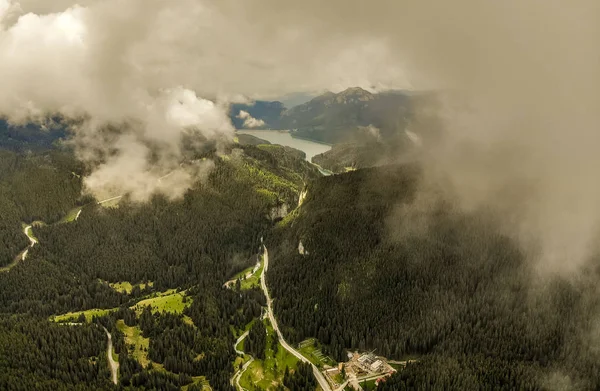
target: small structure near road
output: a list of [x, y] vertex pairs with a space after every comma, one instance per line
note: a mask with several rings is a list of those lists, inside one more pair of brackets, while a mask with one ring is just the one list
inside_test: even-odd
[[339, 363], [337, 367], [325, 370], [323, 373], [333, 389], [337, 389], [344, 384], [350, 384], [352, 387], [360, 389], [359, 383], [365, 380], [373, 380], [377, 379], [378, 382], [385, 381], [385, 379], [396, 371], [390, 364], [385, 357], [377, 356], [372, 352], [363, 353], [355, 352], [347, 354], [349, 359], [346, 363]]
[[377, 360], [370, 365], [370, 370], [374, 372], [379, 372], [383, 365], [383, 363], [381, 360]]

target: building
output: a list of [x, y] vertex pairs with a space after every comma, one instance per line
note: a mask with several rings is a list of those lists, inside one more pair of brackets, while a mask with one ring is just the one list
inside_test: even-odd
[[378, 372], [380, 371], [383, 366], [383, 362], [381, 360], [377, 360], [371, 364], [370, 367], [371, 371]]

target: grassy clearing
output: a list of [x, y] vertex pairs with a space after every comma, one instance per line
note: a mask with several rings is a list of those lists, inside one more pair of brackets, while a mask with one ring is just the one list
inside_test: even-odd
[[137, 286], [138, 287], [142, 290], [146, 288], [147, 287], [152, 287], [154, 282], [150, 281], [145, 283], [141, 283], [132, 285], [130, 282], [126, 281], [123, 282], [113, 283], [108, 284], [114, 289], [114, 290], [123, 293], [129, 294], [132, 292], [133, 288]]
[[56, 322], [77, 322], [81, 314], [85, 314], [84, 315], [86, 319], [86, 322], [91, 322], [93, 317], [96, 316], [100, 317], [105, 315], [113, 311], [116, 311], [116, 309], [92, 309], [88, 310], [75, 312], [71, 312], [61, 315], [52, 316], [49, 320]]
[[233, 364], [234, 372], [241, 368], [246, 361], [246, 356], [244, 357], [237, 356]]
[[321, 350], [320, 345], [316, 339], [312, 338], [301, 342], [299, 345], [298, 351], [316, 366], [322, 368], [324, 365], [335, 366], [338, 364], [334, 360], [329, 357], [324, 355]]
[[184, 323], [188, 324], [188, 325], [196, 327], [195, 326], [195, 325], [193, 321], [189, 316], [185, 315], [184, 314], [183, 319]]
[[192, 299], [186, 296], [185, 291], [181, 292], [177, 292], [173, 289], [165, 292], [139, 302], [131, 308], [140, 314], [145, 306], [150, 306], [153, 312], [159, 312], [182, 313], [185, 308], [191, 305]]
[[[123, 320], [117, 320], [117, 327], [125, 336], [125, 342], [130, 350], [131, 356], [139, 362], [142, 366], [146, 367], [151, 360], [148, 357], [147, 351], [149, 346], [150, 338], [144, 338], [139, 327], [130, 327], [125, 324]], [[157, 364], [153, 362], [153, 365], [156, 369]]]
[[242, 351], [244, 351], [245, 341], [245, 340], [244, 338], [241, 342], [236, 345], [235, 349]]
[[254, 389], [254, 385], [263, 390], [274, 390], [282, 381], [286, 366], [292, 371], [296, 368], [298, 360], [294, 356], [289, 353], [279, 344], [275, 354], [272, 344], [272, 337], [275, 333], [271, 325], [265, 321], [268, 337], [264, 360], [257, 360], [253, 361], [240, 379], [240, 385], [247, 389]]
[[[276, 175], [267, 169], [262, 167], [258, 167], [251, 164], [245, 163], [243, 166], [249, 179], [256, 184], [257, 188], [265, 189], [276, 194], [284, 194], [287, 192], [298, 192], [299, 190], [297, 185], [290, 181]], [[260, 148], [269, 146], [266, 145], [261, 145]]]
[[236, 339], [240, 337], [244, 332], [249, 331], [252, 326], [256, 320], [257, 319], [254, 319], [249, 323], [242, 329], [237, 329], [230, 325], [230, 329], [232, 333]]
[[59, 222], [62, 223], [67, 223], [75, 221], [76, 218], [79, 212], [83, 207], [82, 206], [71, 209], [67, 214], [67, 215], [62, 218]]
[[248, 274], [251, 273], [254, 267], [255, 266], [251, 266], [236, 274], [232, 277], [232, 280], [236, 280], [237, 279], [242, 278]]
[[394, 369], [398, 371], [404, 369], [405, 366], [400, 364], [392, 363], [388, 363], [388, 365], [389, 365]]
[[28, 227], [25, 231], [25, 234], [29, 237], [30, 237], [37, 243], [39, 242], [37, 237], [34, 235], [32, 227]]
[[370, 380], [365, 382], [363, 381], [359, 382], [359, 383], [363, 389], [363, 390], [368, 391], [375, 390], [376, 388], [376, 383], [375, 385], [376, 379], [374, 380]]
[[122, 196], [118, 198], [110, 199], [110, 200], [103, 202], [99, 203], [102, 207], [109, 208], [118, 208], [121, 200], [122, 200]]
[[274, 192], [267, 189], [261, 188], [259, 188], [255, 190], [266, 199], [269, 204], [276, 204], [279, 198], [278, 195]]
[[115, 362], [119, 362], [119, 358], [117, 353], [116, 353], [114, 348], [113, 348], [111, 353], [112, 355], [112, 357]]
[[[161, 293], [154, 294], [154, 296], [141, 301], [130, 308], [135, 309], [139, 314], [145, 306], [150, 305], [153, 312], [163, 312], [182, 313], [185, 308], [191, 305], [191, 298], [187, 297], [184, 299], [185, 295], [185, 291], [181, 292], [176, 292], [175, 288]], [[116, 308], [111, 309], [91, 309], [83, 311], [71, 312], [64, 314], [51, 316], [49, 320], [56, 322], [78, 322], [78, 318], [82, 313], [86, 317], [86, 321], [90, 323], [94, 316], [103, 316], [111, 312], [119, 310]], [[194, 324], [190, 317], [185, 316], [183, 320], [189, 324]]]
[[298, 217], [300, 213], [300, 209], [296, 208], [285, 216], [283, 219], [276, 223], [278, 228], [282, 228], [290, 226], [293, 221]]
[[264, 265], [261, 261], [261, 265], [258, 269], [253, 275], [248, 278], [242, 280], [240, 286], [242, 290], [246, 290], [251, 289], [255, 287], [260, 287], [260, 277], [263, 270]]
[[181, 387], [182, 391], [187, 391], [190, 386], [193, 385], [201, 385], [203, 391], [207, 391], [212, 390], [208, 381], [204, 376], [195, 376], [197, 377], [192, 377], [193, 382], [192, 384]]

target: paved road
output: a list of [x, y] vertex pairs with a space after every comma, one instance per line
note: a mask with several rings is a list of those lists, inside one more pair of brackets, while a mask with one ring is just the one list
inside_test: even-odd
[[112, 197], [98, 202], [97, 204], [102, 204], [110, 201], [119, 199], [123, 197], [123, 195], [119, 195], [119, 196]]
[[[244, 364], [242, 368], [235, 373], [231, 379], [231, 383], [236, 385], [237, 390], [246, 391], [246, 389], [241, 386], [239, 382], [240, 378], [249, 366], [255, 359], [251, 356], [249, 354], [250, 360]], [[242, 340], [248, 336], [249, 332], [248, 330], [238, 338], [234, 344], [234, 348], [237, 354], [243, 356], [245, 355], [245, 352], [237, 349], [237, 347]]]
[[264, 258], [264, 265], [261, 277], [261, 286], [267, 301], [267, 311], [270, 322], [277, 334], [280, 342], [283, 347], [302, 362], [311, 364], [313, 371], [313, 373], [319, 384], [324, 391], [332, 391], [331, 387], [323, 375], [314, 364], [313, 364], [299, 352], [288, 344], [281, 332], [272, 311], [272, 300], [268, 291], [266, 284], [265, 274], [268, 269], [268, 261], [269, 261], [267, 248], [263, 245], [264, 253], [263, 260]]
[[38, 241], [32, 234], [32, 227], [33, 226], [29, 225], [25, 227], [23, 231], [24, 233], [28, 238], [30, 242], [30, 244], [28, 248], [23, 251], [21, 256], [21, 260], [25, 260], [28, 254], [29, 249], [33, 247], [34, 245], [38, 243]]
[[246, 331], [237, 339], [234, 345], [234, 348], [237, 354], [242, 355], [246, 354], [244, 352], [237, 349], [237, 347], [241, 342], [244, 339], [248, 336], [249, 332], [250, 331]]
[[19, 262], [25, 260], [28, 254], [29, 249], [39, 242], [32, 235], [31, 230], [32, 226], [28, 225], [23, 229], [23, 233], [27, 236], [30, 242], [29, 246], [23, 250], [14, 258], [13, 262], [8, 265], [4, 267], [0, 267], [0, 272], [4, 272], [9, 271], [12, 267], [16, 266]]
[[107, 354], [109, 365], [111, 370], [112, 380], [115, 385], [118, 384], [118, 379], [117, 377], [118, 373], [117, 373], [119, 365], [113, 358], [112, 353], [113, 350], [112, 337], [111, 335], [105, 327], [104, 329], [108, 337], [107, 350]]
[[345, 387], [349, 384], [349, 380], [347, 380], [339, 386], [335, 391], [343, 391]]
[[[123, 195], [118, 195], [120, 196], [116, 196], [106, 199], [102, 200], [97, 202], [96, 205], [100, 205], [104, 203], [119, 199], [123, 197]], [[80, 207], [82, 208], [78, 211], [78, 212], [74, 220], [77, 221], [81, 214], [84, 208], [91, 204], [93, 204], [93, 202]]]

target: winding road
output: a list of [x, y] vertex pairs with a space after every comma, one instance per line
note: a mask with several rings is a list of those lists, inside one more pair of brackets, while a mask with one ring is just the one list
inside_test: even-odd
[[[245, 363], [240, 370], [236, 371], [236, 372], [231, 379], [231, 383], [236, 385], [237, 390], [246, 391], [246, 389], [241, 386], [239, 382], [243, 374], [249, 366], [254, 360], [254, 356], [248, 355], [251, 359]], [[244, 332], [236, 341], [234, 345], [234, 349], [237, 354], [241, 356], [247, 355], [242, 351], [237, 349], [237, 347], [242, 340], [248, 336], [249, 331]]]
[[23, 229], [23, 233], [29, 238], [30, 244], [15, 257], [12, 263], [4, 267], [0, 267], [0, 272], [6, 272], [15, 266], [21, 261], [25, 260], [28, 254], [29, 249], [39, 242], [31, 233], [32, 225], [28, 225]]
[[123, 197], [123, 195], [121, 195], [113, 197], [100, 201], [97, 202], [98, 205], [111, 201], [119, 199]]
[[267, 312], [270, 322], [277, 334], [281, 345], [289, 352], [301, 361], [311, 365], [314, 375], [323, 391], [332, 391], [331, 387], [323, 375], [314, 364], [313, 364], [299, 352], [288, 344], [280, 330], [273, 314], [272, 305], [272, 301], [266, 283], [265, 275], [268, 268], [269, 257], [267, 248], [263, 245], [264, 254], [263, 259], [264, 265], [261, 277], [261, 287], [267, 300]]
[[29, 249], [33, 247], [34, 245], [38, 243], [38, 240], [33, 236], [32, 231], [32, 225], [28, 225], [24, 228], [23, 232], [28, 238], [30, 242], [29, 246], [19, 254], [18, 259], [19, 257], [21, 258], [15, 261], [17, 262], [20, 260], [25, 260], [28, 254]]
[[106, 333], [108, 338], [107, 347], [107, 355], [110, 368], [112, 377], [112, 380], [115, 385], [118, 384], [118, 369], [119, 365], [118, 362], [114, 361], [112, 353], [113, 350], [112, 337], [111, 335], [105, 327], [103, 327]]

